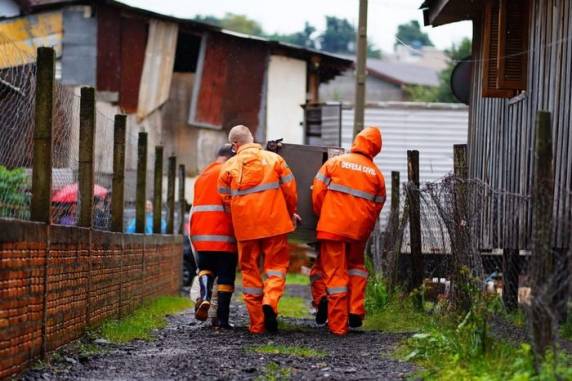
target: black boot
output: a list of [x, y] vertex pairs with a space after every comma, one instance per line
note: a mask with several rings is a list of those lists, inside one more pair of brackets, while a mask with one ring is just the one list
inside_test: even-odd
[[233, 327], [229, 322], [230, 305], [232, 296], [232, 292], [223, 292], [219, 291], [218, 294], [217, 319], [217, 327], [224, 329], [232, 329]]
[[278, 327], [277, 316], [276, 314], [270, 305], [263, 305], [264, 322], [266, 330], [271, 333], [275, 333], [278, 331]]
[[195, 318], [200, 321], [206, 321], [208, 317], [208, 311], [210, 307], [210, 303], [212, 296], [212, 291], [214, 279], [210, 274], [199, 275], [200, 296], [195, 305]]
[[349, 313], [349, 325], [350, 329], [357, 329], [361, 327], [363, 323], [362, 324], [362, 320], [361, 316], [354, 314]]
[[327, 297], [323, 297], [320, 301], [317, 310], [316, 314], [315, 319], [317, 325], [322, 326], [327, 323], [328, 315], [328, 302]]

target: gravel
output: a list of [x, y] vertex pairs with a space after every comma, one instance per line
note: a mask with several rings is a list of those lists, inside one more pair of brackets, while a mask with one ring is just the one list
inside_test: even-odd
[[[152, 341], [135, 341], [125, 345], [118, 345], [96, 340], [91, 343], [102, 349], [103, 353], [84, 358], [81, 354], [65, 352], [63, 359], [43, 368], [37, 367], [22, 375], [24, 380], [211, 380], [291, 379], [296, 380], [400, 380], [408, 378], [415, 370], [413, 365], [392, 359], [392, 352], [405, 335], [374, 332], [351, 333], [345, 337], [337, 337], [328, 333], [327, 329], [315, 327], [312, 319], [281, 319], [287, 326], [277, 334], [252, 335], [247, 332], [247, 313], [244, 305], [236, 300], [232, 306], [231, 318], [237, 327], [232, 331], [213, 330], [207, 323], [195, 322], [191, 309], [170, 317], [167, 327], [158, 331]], [[282, 354], [262, 354], [254, 351], [253, 347], [264, 344], [291, 345], [314, 349], [325, 355], [314, 357], [300, 357]], [[287, 294], [309, 298], [308, 286], [287, 286]]]

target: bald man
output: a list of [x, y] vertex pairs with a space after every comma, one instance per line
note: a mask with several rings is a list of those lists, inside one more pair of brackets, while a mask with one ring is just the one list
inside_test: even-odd
[[[259, 144], [255, 144], [250, 130], [245, 126], [240, 125], [232, 128], [229, 134], [229, 141], [237, 154], [224, 164], [219, 177], [218, 190], [223, 198], [223, 202], [230, 207], [233, 225], [238, 244], [240, 266], [242, 273], [244, 297], [250, 318], [249, 330], [253, 333], [277, 332], [278, 303], [283, 293], [289, 260], [287, 234], [294, 230], [296, 221], [299, 217], [296, 212], [297, 196], [295, 178], [281, 156], [263, 149]], [[259, 257], [264, 254], [264, 269], [266, 280], [262, 281], [259, 268]]]

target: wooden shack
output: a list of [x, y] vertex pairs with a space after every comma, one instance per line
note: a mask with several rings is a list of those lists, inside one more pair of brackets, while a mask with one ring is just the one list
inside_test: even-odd
[[[470, 177], [482, 181], [484, 185], [508, 196], [490, 198], [490, 204], [484, 205], [487, 224], [483, 224], [481, 249], [525, 250], [531, 248], [531, 208], [526, 199], [532, 192], [532, 176], [535, 159], [533, 154], [535, 117], [538, 110], [551, 111], [554, 148], [555, 182], [555, 221], [569, 221], [571, 208], [572, 172], [572, 137], [570, 125], [572, 121], [572, 2], [568, 0], [425, 0], [422, 5], [426, 25], [438, 26], [464, 20], [473, 20], [473, 65], [468, 140]], [[570, 225], [556, 223], [555, 248], [569, 248]]]

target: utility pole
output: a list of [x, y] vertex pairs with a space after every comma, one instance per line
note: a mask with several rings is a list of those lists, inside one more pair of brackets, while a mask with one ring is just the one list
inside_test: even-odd
[[367, 46], [367, 14], [368, 0], [360, 0], [359, 17], [359, 24], [356, 39], [357, 54], [356, 67], [356, 92], [355, 99], [354, 122], [354, 138], [364, 127], [365, 92], [367, 72], [366, 74]]

